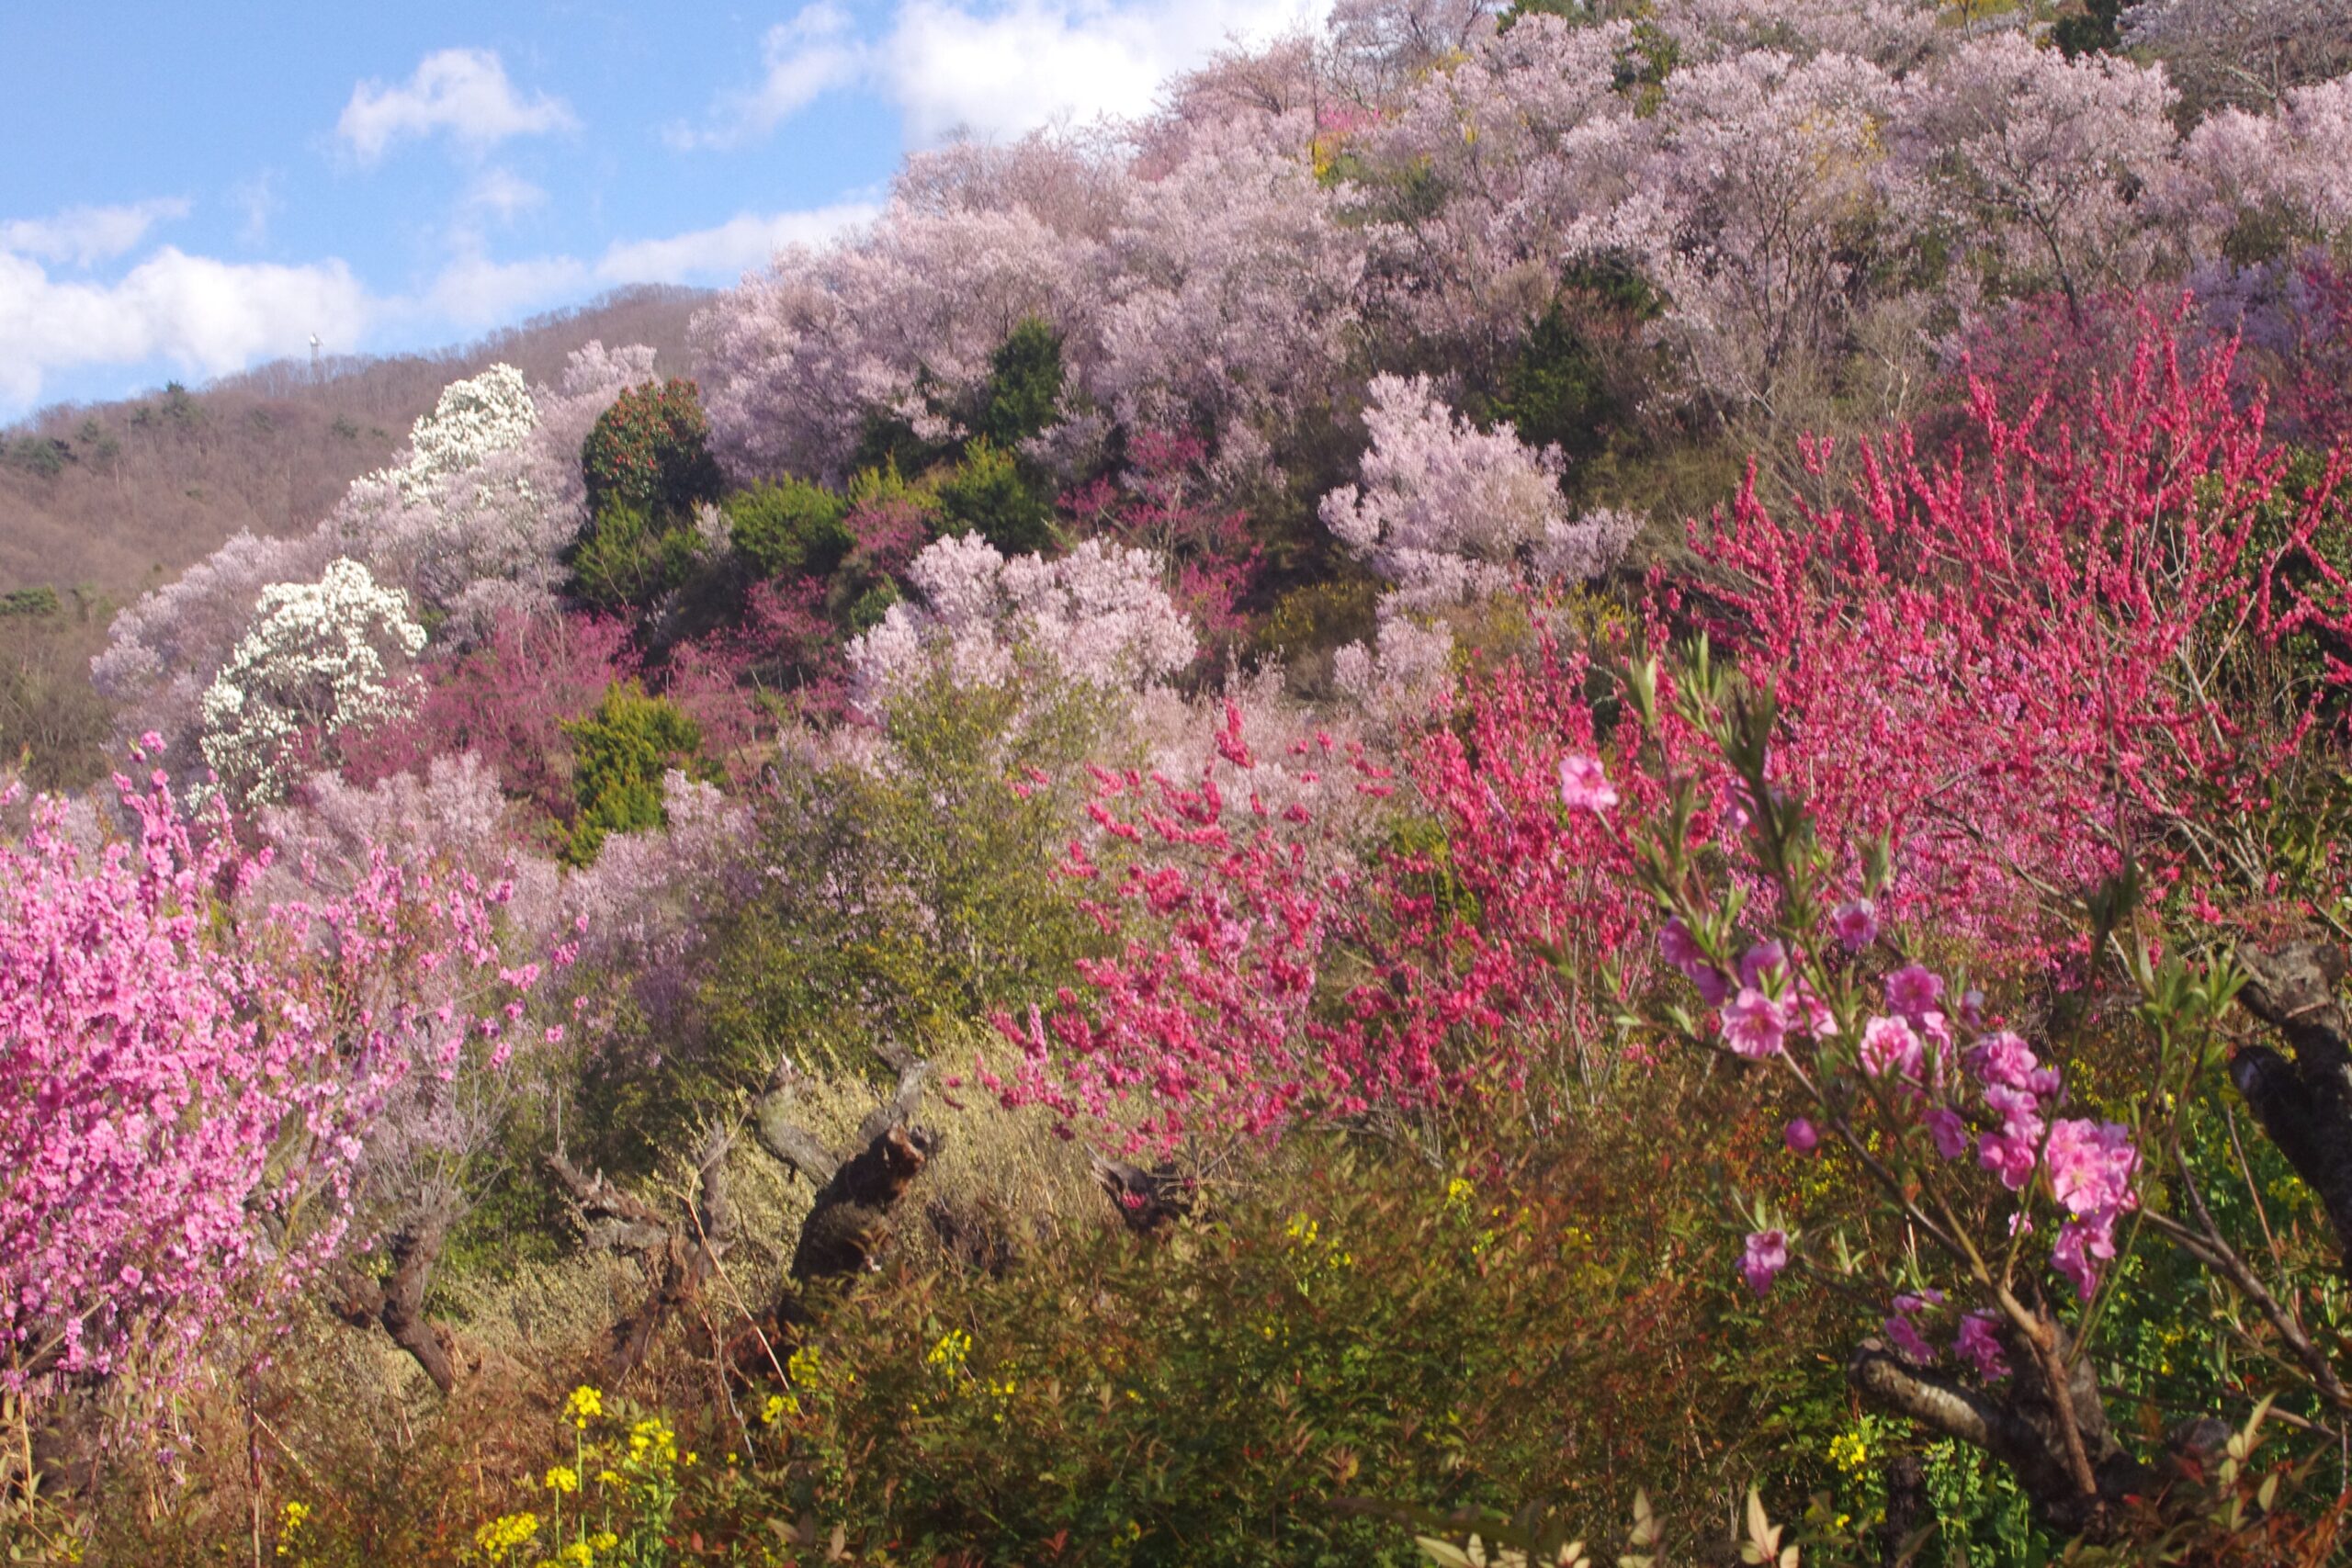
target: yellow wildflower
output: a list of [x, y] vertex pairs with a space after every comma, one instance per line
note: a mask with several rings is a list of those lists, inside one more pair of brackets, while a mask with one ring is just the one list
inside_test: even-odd
[[538, 1530], [538, 1520], [535, 1513], [524, 1512], [502, 1517], [479, 1528], [475, 1534], [476, 1546], [493, 1562], [503, 1562], [511, 1551], [535, 1539]]
[[604, 1414], [601, 1392], [591, 1385], [577, 1386], [567, 1402], [566, 1413], [577, 1428], [585, 1429], [591, 1418]]
[[576, 1470], [568, 1466], [558, 1465], [548, 1470], [544, 1478], [544, 1485], [549, 1490], [567, 1495], [577, 1492], [581, 1480]]
[[290, 1545], [308, 1519], [311, 1511], [310, 1506], [298, 1501], [288, 1501], [283, 1505], [280, 1511], [279, 1540], [276, 1548], [276, 1554], [282, 1557], [290, 1555]]

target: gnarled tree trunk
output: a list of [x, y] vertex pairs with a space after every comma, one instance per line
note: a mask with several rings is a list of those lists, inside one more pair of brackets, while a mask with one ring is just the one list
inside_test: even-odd
[[330, 1308], [345, 1322], [363, 1330], [379, 1323], [396, 1345], [408, 1353], [444, 1395], [453, 1391], [458, 1374], [453, 1337], [446, 1327], [427, 1320], [423, 1306], [435, 1267], [461, 1208], [456, 1192], [445, 1187], [428, 1195], [389, 1235], [385, 1249], [390, 1269], [381, 1276], [368, 1274], [348, 1258], [338, 1265], [331, 1280]]

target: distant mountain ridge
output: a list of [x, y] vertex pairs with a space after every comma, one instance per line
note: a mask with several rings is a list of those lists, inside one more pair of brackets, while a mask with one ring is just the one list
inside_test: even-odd
[[652, 346], [663, 375], [685, 374], [686, 326], [709, 292], [672, 286], [617, 290], [579, 309], [541, 315], [463, 345], [424, 354], [275, 362], [190, 390], [174, 384], [160, 392], [116, 402], [55, 405], [0, 432], [0, 595], [44, 588], [121, 604], [172, 578], [243, 528], [269, 536], [295, 531], [319, 520], [356, 476], [384, 465], [447, 383], [500, 362], [514, 365], [534, 383], [554, 379], [571, 351], [591, 340]]

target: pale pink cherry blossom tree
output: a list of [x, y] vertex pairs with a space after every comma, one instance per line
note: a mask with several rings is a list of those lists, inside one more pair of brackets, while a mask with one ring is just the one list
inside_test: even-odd
[[1667, 0], [1656, 7], [1655, 25], [1673, 42], [1679, 61], [1692, 65], [1736, 58], [1753, 50], [1777, 51], [1805, 57], [1829, 52], [1862, 58], [1894, 73], [1917, 68], [1931, 57], [1939, 39], [1938, 7], [1928, 0]]
[[1396, 608], [1425, 612], [1500, 592], [1563, 570], [1595, 576], [1630, 539], [1623, 513], [1608, 513], [1572, 522], [1559, 486], [1565, 464], [1556, 448], [1529, 449], [1507, 422], [1482, 432], [1441, 400], [1429, 378], [1375, 377], [1364, 419], [1372, 442], [1361, 463], [1360, 484], [1344, 485], [1323, 498], [1319, 514], [1340, 541], [1393, 583]]
[[2138, 0], [2121, 13], [2123, 42], [2131, 51], [2160, 61], [2172, 80], [2199, 106], [2231, 105], [2256, 108], [2278, 106], [2297, 86], [2309, 85], [2352, 67], [2352, 6], [2340, 0]]
[[853, 641], [849, 652], [854, 705], [876, 715], [896, 695], [944, 668], [957, 684], [1001, 686], [1027, 667], [1037, 667], [1040, 679], [1091, 684], [1111, 691], [1147, 689], [1190, 665], [1198, 651], [1193, 629], [1166, 592], [1162, 560], [1152, 553], [1088, 539], [1064, 557], [1003, 556], [976, 534], [936, 540], [917, 558], [909, 571], [917, 597], [892, 606], [882, 622]]
[[1368, 220], [1367, 310], [1377, 323], [1438, 347], [1479, 384], [1492, 380], [1494, 364], [1553, 303], [1568, 232], [1585, 214], [1614, 205], [1630, 188], [1650, 137], [1616, 84], [1637, 45], [1630, 22], [1577, 27], [1555, 17], [1531, 15], [1412, 83], [1392, 113], [1352, 133], [1346, 144], [1363, 170], [1348, 200]]
[[2279, 248], [2339, 242], [2352, 231], [2352, 75], [2290, 91], [2274, 112], [2257, 113], [2230, 107], [2209, 116], [2189, 133], [2155, 196], [2158, 209], [2187, 240], [2191, 260], [2205, 264], [2224, 258], [2229, 244], [2251, 224], [2266, 225], [2267, 243]]
[[876, 412], [905, 419], [929, 439], [956, 434], [937, 408], [980, 386], [994, 351], [1021, 321], [1045, 319], [1069, 341], [1085, 342], [1095, 306], [1087, 245], [1060, 234], [1026, 208], [922, 207], [900, 201], [877, 219], [871, 231], [820, 248], [792, 246], [695, 320], [695, 351], [718, 456], [729, 471], [745, 479], [792, 473], [840, 479], [867, 418]]
[[1895, 212], [1916, 236], [1939, 236], [1957, 248], [1961, 273], [1984, 290], [2013, 296], [2055, 288], [2077, 312], [2089, 294], [2108, 287], [2133, 288], [2146, 277], [2156, 251], [2143, 195], [2162, 176], [2177, 138], [2169, 118], [2176, 96], [2160, 69], [2095, 55], [2072, 62], [2014, 33], [1965, 43], [1934, 69], [1905, 81], [1887, 131], [1886, 190]]
[[1634, 254], [1667, 301], [1659, 327], [1719, 411], [1761, 443], [1776, 444], [1819, 412], [1836, 386], [1858, 318], [1873, 306], [1855, 261], [1866, 252], [1877, 213], [1883, 126], [1895, 85], [1879, 67], [1849, 55], [1825, 53], [1804, 61], [1770, 51], [1752, 51], [1677, 72], [1667, 79], [1663, 105], [1644, 129], [1655, 141], [1627, 200], [1589, 220], [1578, 239], [1585, 249]]
[[1181, 165], [1157, 180], [1143, 183], [1102, 256], [1101, 365], [1078, 367], [1088, 389], [1130, 427], [1203, 430], [1214, 438], [1213, 465], [1222, 474], [1247, 480], [1264, 469], [1302, 412], [1331, 398], [1338, 389], [1355, 321], [1363, 261], [1363, 237], [1338, 221], [1333, 199], [1303, 157], [1273, 153], [1239, 140], [1204, 137]]

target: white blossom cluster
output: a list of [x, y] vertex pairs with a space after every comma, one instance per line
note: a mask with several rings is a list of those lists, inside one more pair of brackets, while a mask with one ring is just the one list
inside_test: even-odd
[[404, 498], [412, 502], [424, 500], [442, 480], [476, 467], [493, 454], [516, 450], [526, 443], [539, 423], [538, 411], [521, 371], [501, 363], [474, 377], [457, 381], [445, 388], [434, 411], [414, 422], [407, 460], [383, 475], [396, 483]]
[[894, 694], [944, 667], [958, 685], [1001, 686], [1027, 659], [1046, 662], [1064, 679], [1112, 690], [1149, 686], [1186, 666], [1198, 653], [1193, 629], [1162, 587], [1162, 563], [1156, 554], [1089, 539], [1058, 559], [1026, 554], [1007, 558], [976, 534], [934, 541], [909, 570], [922, 601], [893, 605], [881, 622], [849, 645], [854, 702], [864, 711], [876, 712]]
[[348, 726], [373, 722], [401, 712], [407, 695], [392, 667], [411, 660], [424, 646], [426, 631], [410, 617], [407, 594], [379, 586], [365, 566], [345, 557], [329, 564], [320, 582], [272, 583], [262, 590], [255, 618], [202, 697], [200, 747], [222, 790], [243, 802], [266, 803], [282, 796], [292, 746], [307, 734], [327, 737]]
[[1381, 376], [1371, 383], [1366, 422], [1373, 441], [1361, 464], [1362, 485], [1344, 486], [1324, 497], [1319, 514], [1337, 537], [1396, 586], [1381, 600], [1374, 644], [1353, 643], [1337, 650], [1333, 681], [1376, 725], [1394, 726], [1419, 719], [1452, 688], [1453, 632], [1436, 616], [1445, 610], [1537, 581], [1580, 581], [1600, 575], [1619, 559], [1641, 526], [1634, 514], [1607, 508], [1571, 520], [1558, 485], [1564, 462], [1557, 447], [1532, 450], [1507, 422], [1482, 432], [1439, 400], [1429, 378]]
[[1561, 540], [1569, 525], [1558, 484], [1564, 463], [1556, 446], [1536, 451], [1521, 443], [1509, 423], [1482, 433], [1439, 400], [1429, 378], [1383, 375], [1372, 381], [1366, 420], [1373, 442], [1362, 463], [1362, 486], [1345, 485], [1323, 498], [1320, 517], [1340, 540], [1396, 584], [1400, 606], [1426, 611], [1505, 591], [1521, 581], [1525, 561]]
[[1385, 613], [1380, 619], [1373, 646], [1353, 642], [1339, 649], [1333, 659], [1333, 683], [1378, 727], [1407, 726], [1425, 717], [1452, 690], [1453, 637], [1442, 622], [1426, 622], [1406, 614]]

